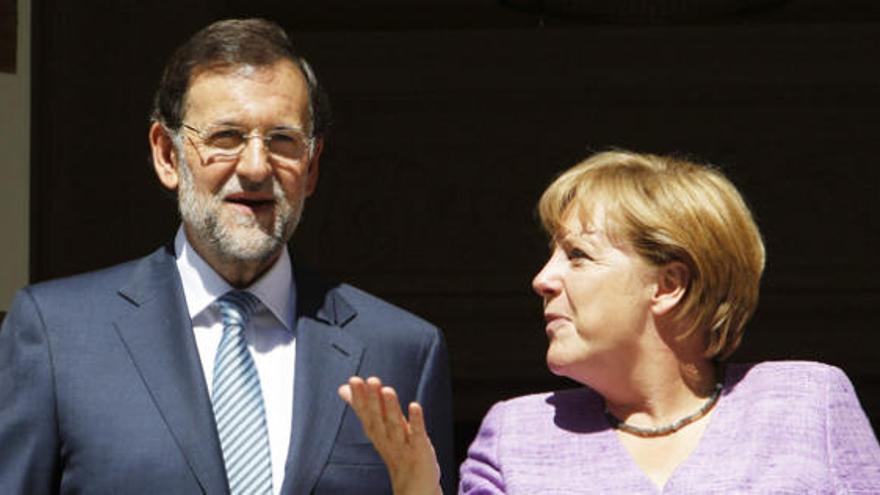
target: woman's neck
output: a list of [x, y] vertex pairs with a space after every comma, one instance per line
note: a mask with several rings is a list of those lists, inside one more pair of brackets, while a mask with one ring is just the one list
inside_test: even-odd
[[607, 410], [619, 420], [633, 426], [652, 428], [675, 422], [699, 410], [711, 396], [720, 377], [714, 363], [702, 357], [684, 362], [655, 355], [652, 359], [641, 359], [639, 363], [625, 371], [615, 380], [609, 379], [599, 392], [605, 397]]

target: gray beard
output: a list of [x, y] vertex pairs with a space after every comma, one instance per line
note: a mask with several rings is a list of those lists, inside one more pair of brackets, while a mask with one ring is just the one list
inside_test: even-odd
[[206, 248], [211, 249], [220, 259], [261, 262], [272, 258], [286, 245], [299, 223], [304, 206], [304, 194], [294, 203], [289, 202], [276, 178], [272, 180], [272, 188], [275, 201], [275, 215], [271, 230], [267, 232], [250, 216], [240, 215], [228, 209], [224, 211], [222, 198], [229, 194], [259, 188], [255, 186], [245, 187], [237, 175], [233, 175], [216, 195], [196, 190], [193, 175], [185, 158], [181, 148], [178, 148], [179, 170], [178, 206], [182, 220], [194, 236], [198, 237]]

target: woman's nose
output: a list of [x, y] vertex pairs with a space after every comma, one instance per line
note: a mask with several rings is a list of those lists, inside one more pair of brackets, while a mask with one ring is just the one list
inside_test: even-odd
[[561, 289], [561, 282], [558, 275], [555, 264], [555, 255], [551, 257], [538, 273], [535, 276], [532, 282], [533, 290], [540, 296], [545, 298], [557, 294]]

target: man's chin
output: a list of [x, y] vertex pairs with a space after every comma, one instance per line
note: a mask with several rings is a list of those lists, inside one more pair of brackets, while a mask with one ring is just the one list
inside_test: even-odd
[[227, 236], [218, 243], [224, 257], [244, 261], [260, 261], [268, 259], [278, 254], [285, 244], [256, 226], [250, 227], [237, 226], [227, 230]]

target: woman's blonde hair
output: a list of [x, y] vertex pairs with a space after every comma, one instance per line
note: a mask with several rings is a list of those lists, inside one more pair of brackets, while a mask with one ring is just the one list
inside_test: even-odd
[[606, 228], [612, 240], [623, 241], [649, 262], [657, 266], [676, 261], [686, 264], [690, 273], [684, 298], [676, 308], [675, 317], [686, 325], [682, 338], [699, 331], [707, 332], [705, 356], [712, 359], [725, 359], [738, 347], [747, 321], [756, 308], [765, 258], [765, 252], [760, 233], [745, 202], [733, 184], [715, 169], [677, 158], [621, 151], [611, 151], [596, 154], [561, 174], [543, 194], [538, 205], [539, 216], [548, 234], [561, 235], [565, 221], [576, 213], [586, 226], [593, 217], [594, 208], [601, 205], [606, 215]]

